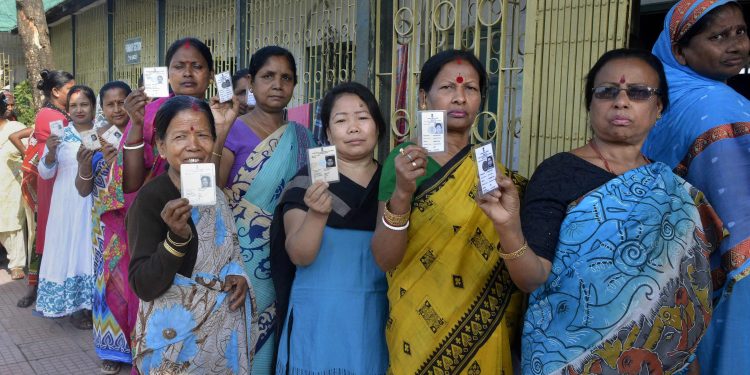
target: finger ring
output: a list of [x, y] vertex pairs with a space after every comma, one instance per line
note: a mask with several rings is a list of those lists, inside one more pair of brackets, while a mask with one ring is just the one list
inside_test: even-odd
[[405, 153], [405, 155], [413, 164], [414, 160], [411, 156], [411, 155], [407, 153], [406, 155]]
[[405, 155], [405, 152], [403, 148], [402, 148], [400, 149], [399, 150], [399, 151], [402, 156]]
[[411, 163], [414, 168], [418, 167], [417, 166], [417, 165], [413, 160]]

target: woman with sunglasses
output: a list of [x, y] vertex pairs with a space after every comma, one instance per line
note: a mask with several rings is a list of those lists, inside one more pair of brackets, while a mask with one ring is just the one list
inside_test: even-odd
[[656, 57], [645, 51], [620, 49], [605, 53], [591, 69], [586, 79], [585, 96], [593, 138], [582, 147], [552, 156], [538, 166], [525, 191], [523, 211], [516, 190], [504, 188], [479, 202], [492, 219], [500, 236], [501, 249], [520, 249], [504, 256], [512, 275], [517, 268], [524, 269], [523, 277], [514, 277], [514, 282], [523, 290], [531, 293], [523, 327], [521, 374], [595, 373], [606, 374], [640, 373], [642, 368], [672, 373], [685, 367], [707, 327], [711, 312], [711, 281], [706, 255], [710, 250], [711, 230], [705, 230], [701, 218], [712, 211], [699, 193], [662, 163], [652, 163], [639, 152], [648, 132], [669, 102], [667, 86], [662, 65]]
[[677, 3], [667, 15], [662, 32], [653, 49], [654, 54], [663, 62], [669, 83], [669, 94], [674, 104], [655, 125], [642, 150], [648, 157], [666, 164], [703, 192], [716, 210], [729, 233], [711, 259], [712, 274], [716, 283], [713, 295], [715, 301], [722, 300], [716, 307], [710, 328], [699, 348], [697, 356], [703, 373], [722, 374], [746, 372], [750, 365], [750, 358], [745, 354], [750, 346], [746, 333], [750, 327], [746, 307], [750, 302], [750, 288], [747, 283], [738, 283], [750, 270], [750, 151], [750, 101], [727, 85], [727, 80], [749, 65], [750, 42], [742, 9], [738, 2], [726, 0], [707, 2], [692, 0], [684, 0]]

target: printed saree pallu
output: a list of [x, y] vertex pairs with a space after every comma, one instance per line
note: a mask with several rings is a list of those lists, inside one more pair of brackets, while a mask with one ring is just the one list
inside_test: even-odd
[[711, 295], [712, 288], [708, 256], [722, 227], [715, 221], [705, 228], [702, 221], [716, 217], [699, 192], [661, 163], [654, 163], [630, 171], [610, 181], [571, 204], [561, 226], [560, 238], [547, 282], [531, 294], [522, 334], [522, 374], [642, 374], [670, 374], [684, 368], [708, 327], [712, 311]]
[[278, 315], [276, 311], [275, 292], [270, 272], [270, 227], [276, 205], [288, 181], [306, 164], [307, 150], [313, 143], [311, 133], [301, 125], [291, 122], [277, 130], [259, 143], [249, 156], [245, 165], [241, 167], [231, 185], [225, 189], [234, 215], [242, 258], [247, 275], [250, 279], [257, 297], [258, 310], [257, 327], [253, 327], [257, 332], [258, 338], [253, 373], [260, 374], [270, 373], [274, 360], [274, 330]]
[[404, 258], [399, 266], [388, 274], [388, 298], [391, 310], [386, 326], [386, 337], [389, 350], [391, 374], [462, 374], [487, 374], [513, 374], [510, 351], [510, 342], [515, 333], [519, 318], [521, 297], [510, 278], [504, 263], [499, 256], [499, 238], [490, 220], [477, 205], [475, 199], [478, 176], [471, 146], [467, 146], [447, 164], [420, 185], [415, 195], [408, 233], [408, 243]]
[[253, 357], [254, 338], [251, 333], [254, 298], [252, 286], [249, 285], [244, 307], [231, 312], [229, 308], [229, 292], [222, 291], [227, 276], [232, 275], [246, 277], [234, 239], [234, 226], [225, 224], [232, 219], [226, 202], [217, 190], [218, 205], [214, 207], [193, 208], [192, 217], [199, 239], [198, 252], [192, 278], [176, 275], [172, 286], [162, 295], [150, 302], [141, 301], [133, 342], [133, 362], [142, 375], [215, 374], [249, 374]]

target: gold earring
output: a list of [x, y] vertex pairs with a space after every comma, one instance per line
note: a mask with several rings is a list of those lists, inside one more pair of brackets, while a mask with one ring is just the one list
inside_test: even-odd
[[423, 100], [420, 106], [420, 110], [426, 110], [427, 108], [427, 107], [424, 101]]
[[657, 117], [657, 121], [658, 120], [662, 118], [662, 114], [660, 111], [657, 115], [656, 119]]

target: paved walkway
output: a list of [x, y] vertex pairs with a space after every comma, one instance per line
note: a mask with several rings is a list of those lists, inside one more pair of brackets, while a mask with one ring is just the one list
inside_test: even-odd
[[[16, 303], [26, 290], [26, 280], [12, 281], [4, 263], [0, 272], [0, 374], [6, 375], [81, 374], [100, 374], [100, 362], [94, 350], [92, 332], [79, 330], [73, 327], [67, 318], [48, 319], [32, 316], [32, 307], [23, 309], [17, 307]], [[130, 366], [121, 369], [120, 375], [130, 374]], [[5, 258], [0, 254], [0, 259]]]

